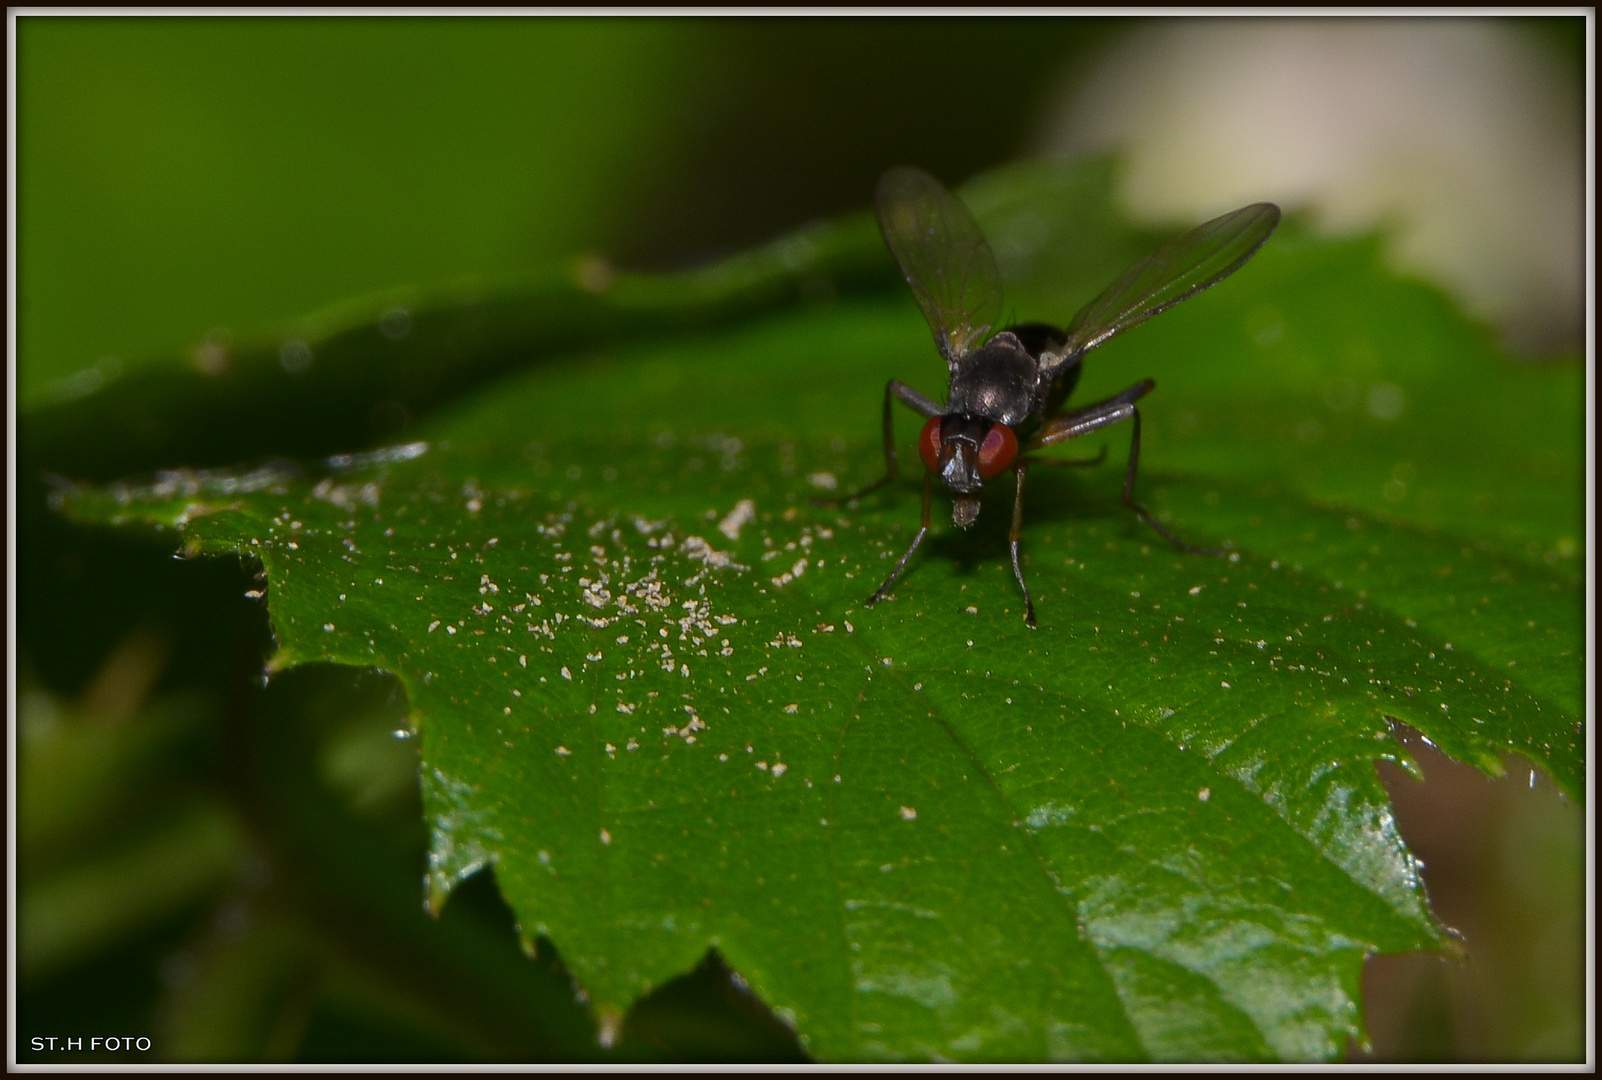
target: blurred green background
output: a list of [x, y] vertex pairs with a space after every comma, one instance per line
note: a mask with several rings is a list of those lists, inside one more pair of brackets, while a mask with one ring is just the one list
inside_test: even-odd
[[189, 344], [210, 331], [253, 327], [374, 289], [509, 272], [587, 250], [642, 270], [710, 261], [808, 222], [864, 206], [881, 171], [914, 160], [954, 183], [1023, 151], [1043, 95], [1064, 62], [1118, 30], [1109, 20], [479, 19], [157, 19], [28, 17], [18, 24], [19, 375], [24, 404], [51, 378], [114, 356], [124, 363]]
[[[373, 290], [499, 276], [592, 255], [631, 269], [667, 269], [705, 263], [821, 218], [864, 208], [883, 169], [915, 162], [952, 184], [1027, 152], [1073, 71], [1135, 29], [1133, 20], [1005, 18], [90, 18], [29, 15], [16, 20], [17, 253], [16, 402], [22, 414], [56, 396], [71, 373], [134, 366]], [[594, 1036], [554, 956], [525, 960], [487, 874], [432, 923], [421, 913], [422, 833], [411, 748], [388, 737], [405, 709], [386, 679], [302, 671], [248, 697], [270, 643], [247, 566], [173, 563], [165, 551], [118, 536], [74, 532], [24, 506], [18, 573], [18, 1048], [22, 1060], [66, 1060], [28, 1049], [31, 1037], [113, 1033], [157, 1037], [156, 1058], [367, 1060], [567, 1059], [595, 1054]], [[1404, 833], [1420, 850], [1439, 913], [1468, 934], [1469, 960], [1378, 960], [1368, 978], [1374, 1056], [1390, 1060], [1571, 1059], [1584, 1051], [1581, 815], [1546, 784], [1495, 783], [1440, 760], [1423, 788], [1390, 776]], [[785, 1030], [713, 960], [632, 1013], [620, 1051], [633, 1060], [780, 1059], [800, 1053]], [[1581, 95], [1586, 24], [1570, 18], [1510, 22]]]

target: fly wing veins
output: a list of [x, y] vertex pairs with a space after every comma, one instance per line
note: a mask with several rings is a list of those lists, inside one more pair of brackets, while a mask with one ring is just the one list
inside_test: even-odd
[[1215, 218], [1168, 242], [1128, 269], [1105, 290], [1078, 312], [1068, 328], [1068, 344], [1061, 354], [1063, 366], [1118, 334], [1133, 327], [1223, 280], [1243, 265], [1271, 235], [1280, 220], [1280, 209], [1272, 203], [1257, 203]]
[[1001, 280], [995, 258], [976, 221], [966, 207], [929, 174], [915, 168], [899, 167], [884, 174], [877, 188], [876, 209], [881, 231], [929, 325], [950, 372], [955, 373], [962, 359], [998, 327], [1003, 311]]

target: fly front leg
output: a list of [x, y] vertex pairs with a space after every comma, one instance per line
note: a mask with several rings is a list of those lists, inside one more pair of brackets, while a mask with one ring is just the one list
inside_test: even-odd
[[931, 521], [932, 493], [933, 474], [926, 473], [923, 490], [920, 527], [910, 546], [902, 556], [889, 576], [866, 602], [865, 606], [872, 607], [887, 597], [889, 591], [904, 572], [911, 558], [924, 539], [929, 529]]
[[898, 463], [894, 440], [892, 401], [897, 399], [926, 418], [942, 415], [942, 407], [915, 389], [895, 379], [890, 379], [886, 385], [883, 408], [883, 444], [886, 467], [886, 476], [849, 494], [838, 498], [815, 497], [811, 500], [814, 505], [832, 507], [857, 500], [880, 489], [898, 477]]
[[1133, 421], [1132, 442], [1120, 501], [1159, 535], [1187, 552], [1210, 555], [1223, 555], [1221, 550], [1194, 546], [1180, 540], [1133, 497], [1140, 447], [1141, 421], [1135, 402], [1154, 388], [1154, 380], [1146, 379], [1109, 399], [1060, 416], [1047, 423], [1032, 442], [1030, 448], [1044, 447], [1084, 435], [1127, 419]]
[[1026, 604], [1025, 621], [1029, 627], [1035, 628], [1037, 624], [1034, 607], [1021, 567], [1020, 554], [1020, 545], [1023, 515], [1023, 495], [1029, 463], [1020, 461], [1015, 467], [1015, 498], [1009, 535], [1012, 565]]

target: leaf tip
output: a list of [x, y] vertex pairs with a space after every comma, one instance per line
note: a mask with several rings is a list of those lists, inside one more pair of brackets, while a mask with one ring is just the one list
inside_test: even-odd
[[609, 1007], [599, 1007], [598, 1011], [597, 1041], [602, 1050], [611, 1050], [616, 1046], [621, 1036], [623, 1016], [619, 1010]]

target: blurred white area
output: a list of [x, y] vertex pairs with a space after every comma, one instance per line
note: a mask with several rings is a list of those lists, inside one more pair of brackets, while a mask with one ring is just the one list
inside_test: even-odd
[[1396, 269], [1429, 279], [1452, 293], [1470, 314], [1497, 327], [1509, 345], [1529, 352], [1578, 346], [1584, 326], [1584, 90], [1568, 84], [1551, 55], [1512, 26], [1492, 18], [1222, 18], [1152, 22], [1121, 43], [1090, 68], [1073, 74], [1040, 137], [1047, 154], [1120, 153], [1126, 165], [1121, 198], [1134, 219], [1153, 225], [1188, 225], [1247, 203], [1267, 199], [1310, 214], [1316, 226], [1336, 233], [1384, 227]]

